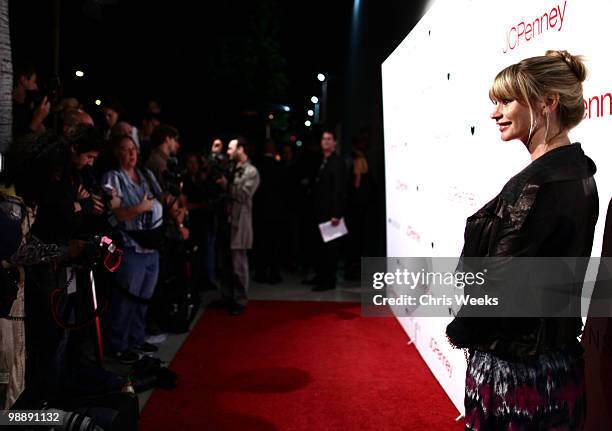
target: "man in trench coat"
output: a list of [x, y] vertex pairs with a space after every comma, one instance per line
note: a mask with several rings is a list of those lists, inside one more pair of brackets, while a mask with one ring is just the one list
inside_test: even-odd
[[260, 177], [256, 168], [251, 164], [246, 149], [246, 142], [242, 137], [229, 142], [227, 152], [229, 158], [235, 165], [233, 179], [228, 183], [224, 177], [220, 180], [220, 184], [228, 189], [231, 197], [231, 205], [230, 218], [231, 230], [230, 243], [233, 272], [232, 283], [221, 291], [225, 301], [229, 302], [229, 312], [233, 315], [241, 315], [248, 301], [249, 269], [247, 251], [252, 248], [253, 240], [252, 213], [252, 200], [260, 182]]

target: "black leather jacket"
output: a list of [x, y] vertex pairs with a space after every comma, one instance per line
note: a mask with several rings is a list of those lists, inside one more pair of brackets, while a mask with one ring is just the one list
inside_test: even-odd
[[[546, 153], [534, 161], [505, 185], [499, 195], [467, 219], [462, 257], [588, 257], [591, 253], [595, 226], [598, 216], [598, 194], [593, 176], [596, 171], [595, 163], [584, 154], [579, 143], [560, 147]], [[581, 317], [552, 318], [457, 317], [447, 326], [447, 337], [453, 346], [492, 352], [500, 357], [515, 358], [531, 357], [547, 350], [577, 345], [577, 337], [582, 329]], [[577, 276], [580, 281], [584, 280], [585, 266]]]

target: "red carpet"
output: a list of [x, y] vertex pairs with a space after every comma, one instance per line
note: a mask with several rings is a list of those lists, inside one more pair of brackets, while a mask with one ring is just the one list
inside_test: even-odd
[[361, 318], [359, 305], [350, 303], [251, 301], [242, 317], [231, 317], [220, 311], [206, 311], [170, 366], [179, 376], [178, 389], [170, 391], [155, 390], [142, 413], [140, 430], [223, 430], [271, 431], [276, 430], [462, 430], [464, 425], [453, 420], [458, 414], [414, 348], [407, 345], [407, 336], [394, 318]]

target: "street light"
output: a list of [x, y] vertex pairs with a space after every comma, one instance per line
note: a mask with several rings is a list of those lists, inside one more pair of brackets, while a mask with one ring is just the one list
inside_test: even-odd
[[95, 103], [96, 106], [100, 106], [101, 104], [102, 103], [100, 99], [96, 99], [94, 103]]
[[311, 101], [313, 104], [317, 104], [319, 101], [318, 97], [314, 96], [311, 97]]
[[75, 76], [80, 78], [84, 77], [84, 72], [80, 70], [76, 70], [75, 72]]
[[307, 115], [311, 117], [314, 116], [314, 111], [311, 109], [310, 108], [307, 112]]
[[304, 124], [305, 124], [306, 127], [311, 127], [312, 123], [310, 120], [306, 120]]
[[321, 82], [324, 82], [326, 80], [326, 76], [324, 74], [320, 73], [317, 75], [317, 79]]

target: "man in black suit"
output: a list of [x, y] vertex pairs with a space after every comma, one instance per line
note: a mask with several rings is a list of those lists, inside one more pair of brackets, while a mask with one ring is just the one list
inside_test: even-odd
[[[335, 152], [337, 144], [334, 131], [326, 130], [322, 132], [321, 145], [323, 157], [316, 179], [314, 187], [314, 214], [317, 225], [321, 223], [331, 221], [333, 226], [337, 226], [344, 214], [346, 189], [346, 166], [341, 157]], [[319, 261], [315, 278], [307, 281], [307, 284], [316, 284], [312, 291], [322, 291], [336, 288], [336, 281], [337, 263], [339, 251], [339, 239], [324, 243], [319, 231], [318, 241], [319, 245]]]

